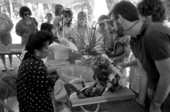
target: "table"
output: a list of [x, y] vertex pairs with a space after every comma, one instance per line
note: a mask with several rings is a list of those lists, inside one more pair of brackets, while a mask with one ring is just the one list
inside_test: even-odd
[[85, 112], [80, 108], [78, 106], [94, 104], [100, 103], [100, 107], [99, 112], [146, 112], [146, 110], [140, 105], [136, 102], [134, 98], [135, 96], [133, 92], [128, 88], [121, 88], [117, 90], [113, 93], [109, 92], [109, 91], [103, 96], [90, 98], [82, 99], [77, 99], [71, 100], [72, 102], [73, 110], [72, 108], [73, 112]]
[[102, 103], [114, 101], [122, 101], [132, 99], [134, 99], [135, 95], [130, 89], [126, 88], [121, 88], [117, 90], [113, 93], [109, 91], [104, 94], [103, 96], [88, 98], [80, 99], [76, 99], [72, 100], [72, 106], [74, 107], [78, 106], [87, 105], [99, 103]]
[[22, 50], [24, 46], [20, 44], [14, 44], [10, 45], [0, 44], [0, 55], [16, 55], [21, 61]]

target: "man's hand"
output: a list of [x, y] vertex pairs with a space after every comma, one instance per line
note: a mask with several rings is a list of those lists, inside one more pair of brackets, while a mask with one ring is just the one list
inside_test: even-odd
[[153, 103], [152, 105], [151, 103], [150, 110], [149, 112], [161, 112], [161, 109], [158, 107], [157, 109], [156, 105], [155, 107]]

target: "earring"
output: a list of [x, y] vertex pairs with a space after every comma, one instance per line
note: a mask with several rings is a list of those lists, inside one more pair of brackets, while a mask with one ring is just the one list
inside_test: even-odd
[[36, 53], [36, 56], [39, 57], [41, 55], [38, 53]]

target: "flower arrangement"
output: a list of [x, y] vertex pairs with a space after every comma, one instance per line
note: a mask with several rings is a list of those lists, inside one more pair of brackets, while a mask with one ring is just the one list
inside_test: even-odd
[[87, 86], [82, 82], [83, 89], [79, 90], [75, 89], [76, 88], [72, 86], [74, 85], [69, 85], [68, 89], [69, 88], [75, 88], [71, 90], [77, 91], [76, 92], [77, 97], [81, 99], [81, 98], [94, 97], [103, 95], [107, 90], [111, 90], [109, 91], [114, 92], [120, 87], [126, 87], [126, 82], [125, 78], [121, 76], [121, 74], [118, 69], [118, 68], [112, 66], [111, 64], [111, 60], [105, 55], [99, 55], [95, 57], [90, 65], [94, 72], [94, 79], [95, 83], [93, 85], [89, 86]]
[[114, 66], [110, 63], [112, 63], [110, 59], [105, 55], [98, 55], [100, 56], [96, 56], [92, 62], [91, 65], [90, 65], [94, 72], [94, 79], [97, 83], [98, 82], [99, 85], [101, 85], [101, 87], [108, 87], [110, 91], [114, 92], [115, 90], [119, 88], [121, 84], [120, 85], [121, 74], [118, 69], [119, 68], [113, 67]]

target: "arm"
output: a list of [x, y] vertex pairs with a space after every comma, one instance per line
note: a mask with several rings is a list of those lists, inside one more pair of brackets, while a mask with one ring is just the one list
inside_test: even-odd
[[7, 14], [6, 16], [8, 23], [9, 21], [9, 26], [7, 30], [7, 32], [11, 31], [13, 27], [14, 24], [12, 22], [9, 16]]
[[113, 61], [118, 61], [128, 56], [129, 54], [129, 52], [125, 52], [125, 53], [117, 57], [115, 57], [114, 56]]
[[156, 68], [159, 73], [159, 79], [157, 83], [157, 86], [155, 94], [151, 104], [150, 109], [151, 112], [156, 112], [154, 111], [161, 112], [160, 107], [167, 97], [170, 91], [170, 57], [170, 52], [169, 35], [170, 37], [169, 29], [165, 29], [165, 27], [161, 27], [166, 31], [164, 35], [163, 36], [162, 32], [156, 31], [153, 32], [151, 37], [147, 39], [149, 39], [147, 44], [147, 48], [149, 51], [149, 55], [151, 56], [155, 63]]
[[160, 75], [160, 77], [158, 83], [156, 92], [154, 98], [152, 102], [153, 103], [159, 104], [161, 107], [161, 105], [165, 100], [170, 92], [170, 58], [162, 60], [158, 61], [155, 61], [156, 66], [158, 71]]
[[121, 65], [119, 65], [123, 68], [136, 66], [138, 65], [137, 62], [137, 60], [134, 60], [128, 63], [124, 63]]
[[16, 34], [22, 37], [23, 32], [24, 32], [20, 22], [18, 22], [16, 26]]

